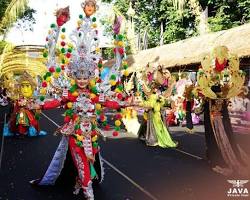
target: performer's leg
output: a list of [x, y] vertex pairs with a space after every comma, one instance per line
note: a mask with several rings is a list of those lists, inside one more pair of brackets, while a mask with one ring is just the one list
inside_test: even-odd
[[[89, 164], [86, 156], [83, 149], [82, 148], [77, 146], [73, 137], [70, 137], [69, 140], [69, 144], [70, 150], [75, 166], [77, 169], [78, 173], [78, 177], [77, 184], [81, 184], [81, 186], [85, 195], [88, 200], [94, 200], [91, 177], [90, 172]], [[80, 188], [75, 188], [78, 189]]]

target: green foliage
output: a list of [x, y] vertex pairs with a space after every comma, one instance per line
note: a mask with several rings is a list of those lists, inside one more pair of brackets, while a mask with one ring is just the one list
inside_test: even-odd
[[[143, 33], [146, 29], [148, 33], [148, 43], [149, 48], [158, 46], [160, 41], [160, 26], [163, 22], [164, 30], [163, 36], [164, 38], [164, 44], [175, 42], [181, 40], [197, 35], [197, 30], [196, 26], [197, 21], [190, 7], [189, 0], [186, 0], [181, 14], [174, 6], [173, 0], [156, 0], [152, 1], [146, 0], [132, 0], [134, 10], [136, 14], [134, 18], [136, 33]], [[197, 0], [203, 10], [208, 6], [208, 22], [210, 31], [213, 32], [224, 30], [250, 22], [250, 0]], [[106, 0], [106, 2], [113, 2], [115, 6], [123, 15], [127, 17], [126, 13], [129, 7], [130, 0]]]
[[103, 51], [102, 56], [104, 60], [112, 59], [114, 57], [114, 53], [113, 48], [105, 48]]
[[0, 55], [1, 55], [3, 51], [5, 46], [7, 43], [6, 41], [0, 41]]
[[5, 11], [6, 10], [8, 6], [11, 1], [12, 0], [1, 0], [0, 3], [0, 21], [1, 21], [4, 15]]
[[[195, 17], [192, 13], [190, 8], [186, 7], [183, 11], [183, 16], [174, 8], [173, 3], [169, 0], [156, 0], [152, 1], [144, 0], [133, 0], [133, 8], [136, 14], [134, 18], [136, 33], [143, 35], [144, 31], [147, 30], [148, 36], [148, 47], [151, 48], [159, 45], [160, 39], [160, 27], [162, 22], [164, 27], [163, 34], [164, 44], [173, 42], [181, 40], [196, 34], [195, 23]], [[127, 13], [129, 6], [130, 0], [117, 0], [113, 2], [115, 6], [124, 16], [128, 17], [126, 13]]]
[[216, 31], [225, 30], [245, 23], [250, 22], [250, 0], [228, 0], [230, 1], [222, 0], [213, 0], [215, 1], [210, 0], [208, 3], [209, 13], [208, 12], [209, 18], [209, 22], [210, 30], [214, 32]]

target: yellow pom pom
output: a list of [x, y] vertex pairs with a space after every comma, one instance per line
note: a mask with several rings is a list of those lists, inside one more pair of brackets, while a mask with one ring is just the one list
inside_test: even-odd
[[121, 41], [119, 41], [118, 44], [118, 46], [123, 47], [124, 45], [125, 44]]
[[67, 105], [67, 106], [69, 109], [73, 107], [73, 103], [72, 102], [68, 102]]
[[97, 96], [93, 93], [91, 93], [90, 96], [91, 99], [96, 97]]
[[120, 120], [116, 120], [115, 123], [115, 125], [119, 127], [121, 124]]
[[92, 142], [96, 142], [98, 138], [98, 136], [96, 134], [93, 138], [92, 136]]
[[57, 72], [53, 74], [54, 78], [58, 78], [60, 75], [60, 73], [57, 73]]
[[40, 91], [41, 94], [44, 95], [47, 93], [46, 88], [41, 88]]
[[89, 84], [90, 84], [91, 87], [95, 86], [96, 83], [94, 79], [91, 79]]
[[92, 26], [92, 28], [97, 28], [97, 24], [95, 23], [93, 23]]
[[116, 84], [116, 81], [114, 80], [110, 80], [110, 84], [113, 86], [117, 85]]
[[80, 94], [76, 91], [74, 91], [72, 94], [72, 96], [76, 97]]
[[118, 44], [118, 43], [115, 39], [114, 44], [116, 47]]
[[51, 82], [51, 77], [47, 77], [46, 80], [47, 82]]
[[75, 85], [76, 83], [77, 82], [73, 79], [71, 79], [70, 83], [72, 84], [70, 85]]
[[61, 36], [62, 41], [63, 40], [67, 37], [63, 34]]
[[66, 59], [64, 56], [65, 63], [66, 65], [69, 64], [69, 59]]
[[101, 104], [96, 104], [95, 106], [97, 110], [100, 110], [101, 108]]
[[78, 20], [77, 23], [78, 26], [81, 26], [82, 25], [82, 21], [80, 20]]
[[83, 141], [84, 137], [81, 135], [76, 135], [78, 141]]
[[100, 53], [101, 51], [99, 47], [96, 48], [96, 53]]
[[121, 93], [121, 92], [117, 87], [115, 90], [116, 93]]
[[125, 70], [124, 72], [124, 76], [128, 76], [129, 74], [128, 70]]

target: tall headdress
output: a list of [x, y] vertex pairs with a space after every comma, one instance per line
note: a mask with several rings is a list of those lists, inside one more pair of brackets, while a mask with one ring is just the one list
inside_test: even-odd
[[[74, 51], [73, 49], [72, 55], [67, 71], [69, 75], [73, 78], [77, 78], [75, 79], [82, 78], [87, 79], [95, 76], [95, 71], [97, 67], [97, 65], [101, 57], [100, 53], [99, 44], [98, 32], [96, 29], [96, 19], [95, 17], [89, 18], [91, 17], [84, 17], [80, 16], [80, 19], [78, 28], [71, 33], [70, 38], [74, 46]], [[87, 3], [91, 2], [96, 3], [94, 0], [87, 0], [81, 5], [84, 6], [86, 2]]]
[[209, 54], [205, 56], [201, 62], [202, 68], [199, 69], [197, 77], [199, 91], [206, 97], [213, 99], [227, 99], [236, 96], [241, 93], [244, 89], [245, 73], [241, 70], [239, 70], [239, 59], [237, 55], [230, 53], [226, 46], [218, 46]]

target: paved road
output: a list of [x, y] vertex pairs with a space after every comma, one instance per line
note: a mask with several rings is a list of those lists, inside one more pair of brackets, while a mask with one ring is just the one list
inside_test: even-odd
[[[177, 150], [171, 149], [164, 149], [156, 147], [147, 147], [137, 139], [131, 137], [127, 138], [111, 139], [102, 142], [102, 154], [105, 160], [105, 179], [102, 185], [95, 189], [95, 200], [197, 200], [205, 200], [210, 199], [217, 200], [232, 199], [227, 197], [226, 193], [231, 185], [227, 182], [227, 178], [221, 176], [211, 171], [205, 160], [205, 144], [204, 137], [202, 132], [192, 135], [187, 135], [182, 132], [180, 128], [174, 128], [173, 135], [180, 145]], [[58, 127], [46, 118], [42, 117], [40, 121], [41, 125], [49, 134], [45, 137], [27, 138], [5, 138], [2, 168], [0, 172], [0, 200], [73, 200], [84, 199], [80, 196], [73, 196], [70, 188], [57, 187], [39, 188], [34, 188], [29, 185], [28, 181], [32, 179], [40, 177], [46, 169], [60, 140], [60, 136], [53, 136], [53, 132]], [[57, 124], [61, 125], [63, 120], [61, 116], [62, 111], [58, 110], [46, 111], [45, 114]], [[239, 142], [247, 147], [250, 142], [250, 135], [236, 135]], [[3, 117], [4, 110], [1, 110], [0, 119], [2, 133]], [[231, 179], [236, 179], [239, 177], [231, 177]]]

